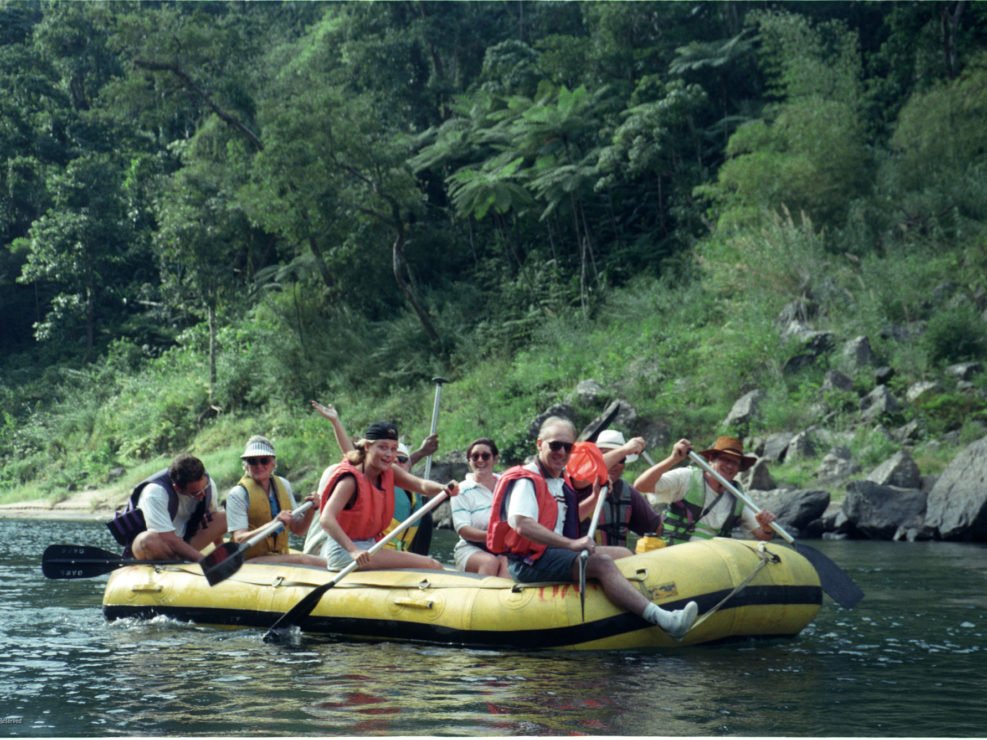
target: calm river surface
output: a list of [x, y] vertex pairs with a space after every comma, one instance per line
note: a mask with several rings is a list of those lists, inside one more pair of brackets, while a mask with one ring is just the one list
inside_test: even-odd
[[[654, 652], [596, 653], [524, 653], [464, 650], [393, 644], [344, 644], [308, 636], [292, 647], [264, 644], [260, 630], [220, 630], [164, 621], [105, 623], [99, 606], [106, 578], [48, 581], [40, 573], [40, 556], [49, 543], [78, 543], [116, 549], [102, 522], [0, 520], [0, 646], [0, 737], [86, 737], [151, 735], [272, 736], [325, 735], [611, 735], [984, 737], [987, 733], [987, 546], [937, 543], [812, 542], [850, 573], [868, 595], [856, 610], [843, 610], [827, 599], [816, 621], [796, 638]], [[448, 532], [438, 532], [433, 551], [450, 563], [453, 540]]]

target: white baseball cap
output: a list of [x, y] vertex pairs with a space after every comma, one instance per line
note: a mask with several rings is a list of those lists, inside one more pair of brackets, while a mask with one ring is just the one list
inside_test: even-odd
[[[622, 433], [616, 430], [607, 429], [601, 432], [596, 441], [597, 446], [602, 450], [607, 450], [616, 449], [626, 444], [626, 441]], [[634, 462], [640, 457], [636, 454], [628, 454], [626, 457], [626, 462]]]

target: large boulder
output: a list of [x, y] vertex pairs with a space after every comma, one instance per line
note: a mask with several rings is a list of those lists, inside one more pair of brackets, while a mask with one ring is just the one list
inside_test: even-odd
[[893, 486], [900, 488], [922, 489], [922, 477], [918, 466], [906, 451], [899, 451], [872, 471], [866, 479], [880, 485]]
[[847, 368], [852, 371], [856, 371], [875, 364], [876, 358], [871, 346], [869, 340], [866, 336], [859, 336], [850, 340], [844, 344], [841, 355], [844, 363]]
[[860, 401], [861, 417], [867, 421], [875, 421], [894, 416], [900, 412], [901, 406], [889, 389], [884, 385], [879, 385]]
[[736, 401], [727, 417], [722, 424], [726, 428], [736, 428], [746, 431], [749, 427], [751, 422], [757, 415], [760, 402], [764, 395], [762, 391], [756, 389], [746, 394]]
[[764, 441], [759, 452], [759, 456], [770, 462], [780, 462], [784, 461], [788, 447], [795, 435], [790, 432], [780, 432], [769, 435]]
[[822, 517], [830, 502], [830, 492], [823, 490], [781, 490], [749, 492], [752, 499], [758, 506], [775, 514], [777, 523], [795, 537], [809, 527], [810, 523]]
[[868, 480], [850, 482], [847, 486], [847, 493], [842, 506], [853, 532], [862, 538], [872, 539], [891, 540], [903, 525], [913, 525], [926, 513], [927, 494], [921, 490], [901, 488], [879, 484]]
[[925, 520], [928, 525], [936, 528], [941, 538], [948, 540], [987, 541], [987, 436], [969, 445], [956, 456], [939, 477], [928, 496], [928, 508]]
[[842, 444], [831, 449], [823, 458], [815, 473], [816, 477], [819, 481], [834, 482], [844, 480], [859, 471], [860, 467], [853, 461], [850, 449]]

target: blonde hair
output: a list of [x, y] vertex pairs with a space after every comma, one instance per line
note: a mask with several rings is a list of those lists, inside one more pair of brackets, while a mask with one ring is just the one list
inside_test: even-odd
[[367, 448], [370, 443], [367, 439], [361, 438], [354, 443], [354, 449], [349, 451], [344, 454], [344, 459], [352, 465], [357, 466], [363, 464], [366, 459], [367, 453]]

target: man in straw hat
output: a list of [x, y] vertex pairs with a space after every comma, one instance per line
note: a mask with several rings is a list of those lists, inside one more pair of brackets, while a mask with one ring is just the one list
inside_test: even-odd
[[[756, 539], [769, 540], [774, 536], [770, 524], [776, 517], [765, 509], [756, 514], [733, 495], [713, 476], [696, 467], [675, 468], [689, 456], [692, 446], [688, 439], [681, 439], [674, 445], [670, 455], [641, 474], [635, 481], [634, 486], [649, 497], [653, 504], [669, 504], [663, 519], [663, 535], [669, 545], [686, 542], [693, 538], [707, 539], [718, 536], [729, 536], [735, 527], [740, 525]], [[699, 452], [723, 478], [733, 483], [737, 474], [748, 469], [756, 462], [756, 458], [744, 455], [742, 442], [732, 436], [719, 436], [712, 447]]]

